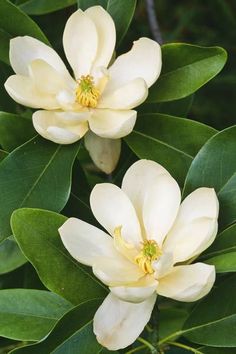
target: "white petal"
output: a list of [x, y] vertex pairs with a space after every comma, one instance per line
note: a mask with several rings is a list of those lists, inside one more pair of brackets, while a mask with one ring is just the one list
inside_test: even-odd
[[122, 185], [122, 189], [127, 194], [135, 208], [140, 221], [142, 223], [144, 199], [149, 189], [158, 179], [162, 175], [166, 175], [170, 176], [166, 169], [157, 163], [153, 161], [149, 160], [139, 160], [132, 165], [127, 171], [123, 179]]
[[158, 282], [154, 280], [152, 283], [145, 286], [135, 286], [129, 287], [125, 286], [115, 287], [110, 287], [110, 290], [112, 294], [113, 294], [121, 300], [135, 303], [139, 303], [143, 301], [144, 301], [152, 295], [156, 290]]
[[82, 11], [79, 9], [71, 15], [66, 24], [63, 36], [63, 44], [66, 56], [75, 74], [75, 78], [78, 79], [82, 75], [86, 75], [90, 74], [92, 64], [96, 56], [98, 43], [98, 39], [96, 27], [92, 20]]
[[177, 266], [173, 268], [172, 272], [171, 272], [159, 280], [159, 283], [157, 287], [157, 293], [163, 296], [171, 298], [179, 301], [190, 302], [198, 300], [210, 292], [215, 280], [215, 267], [213, 266], [202, 263], [197, 263], [191, 265]]
[[131, 109], [139, 105], [144, 102], [147, 97], [148, 93], [147, 85], [143, 79], [139, 78], [131, 81], [119, 88], [112, 92], [105, 92], [101, 97], [99, 101], [98, 108], [124, 109]]
[[162, 277], [171, 271], [172, 268], [174, 263], [173, 260], [173, 254], [169, 252], [164, 252], [162, 256], [158, 260], [153, 262], [152, 265], [152, 266], [155, 271], [154, 275], [155, 279], [158, 279]]
[[105, 284], [109, 286], [118, 286], [129, 285], [135, 283], [141, 279], [145, 275], [137, 265], [132, 263], [120, 254], [116, 255], [118, 256], [112, 257], [101, 257], [99, 260], [97, 257], [93, 265], [93, 271], [97, 278], [98, 278]]
[[90, 202], [93, 214], [100, 224], [112, 235], [114, 235], [114, 230], [118, 227], [122, 226], [121, 234], [125, 241], [132, 244], [137, 245], [142, 241], [140, 228], [138, 220], [133, 206], [129, 199], [123, 191], [118, 187], [114, 185], [107, 183], [103, 183], [101, 184], [97, 184], [92, 191], [90, 197]]
[[39, 134], [45, 138], [56, 143], [61, 144], [70, 144], [75, 142], [79, 140], [86, 133], [88, 129], [88, 125], [86, 120], [87, 116], [87, 112], [81, 113], [69, 112], [47, 111], [37, 111], [32, 115], [33, 123], [34, 127]]
[[213, 242], [217, 233], [217, 220], [219, 208], [217, 196], [216, 195], [214, 189], [206, 188], [199, 188], [189, 195], [183, 202], [180, 207], [179, 213], [176, 220], [165, 241], [164, 245], [164, 249], [174, 253], [174, 262], [179, 262], [184, 261], [201, 253]]
[[29, 66], [29, 70], [30, 76], [33, 80], [37, 88], [40, 92], [49, 94], [54, 95], [58, 94], [61, 90], [68, 89], [66, 88], [73, 90], [76, 84], [75, 82], [68, 74], [67, 78], [42, 59], [37, 59], [33, 61]]
[[137, 112], [133, 110], [120, 110], [100, 109], [96, 109], [92, 111], [92, 113], [89, 122], [90, 129], [97, 135], [101, 137], [106, 138], [118, 139], [127, 135], [131, 133], [136, 122]]
[[117, 165], [120, 156], [121, 148], [121, 139], [112, 139], [102, 138], [96, 135], [90, 131], [86, 135], [84, 139], [86, 148], [89, 152], [91, 158], [96, 166], [101, 170], [107, 174], [109, 174], [114, 171]]
[[148, 239], [153, 239], [161, 246], [164, 239], [168, 232], [171, 228], [174, 222], [178, 212], [180, 204], [181, 198], [181, 194], [180, 189], [176, 181], [170, 175], [164, 174], [158, 177], [153, 183], [150, 188], [144, 200], [143, 213], [144, 227], [145, 225], [146, 232]]
[[158, 43], [150, 39], [146, 38], [140, 38], [139, 40], [134, 42], [132, 49], [127, 53], [120, 56], [116, 59], [113, 65], [109, 68], [110, 80], [107, 86], [107, 90], [111, 91], [137, 78], [143, 78], [146, 82], [147, 86], [149, 87], [156, 81], [160, 74], [161, 68], [161, 51], [160, 47]]
[[66, 76], [69, 74], [63, 62], [57, 53], [50, 47], [38, 40], [34, 38], [27, 36], [21, 37], [16, 37], [10, 40], [10, 62], [13, 69], [17, 74], [28, 76], [29, 72], [29, 66], [32, 61], [38, 59], [42, 59], [50, 65], [56, 70]]
[[141, 333], [150, 319], [151, 315], [156, 299], [156, 295], [154, 295], [142, 302], [137, 304], [121, 301], [113, 295], [109, 294], [97, 311], [94, 318], [94, 332], [99, 343], [110, 350], [116, 350], [124, 348], [133, 343]]
[[98, 45], [97, 49], [96, 58], [93, 64], [93, 69], [100, 66], [107, 67], [110, 61], [115, 47], [116, 37], [116, 32], [114, 22], [112, 18], [107, 11], [106, 11], [100, 6], [94, 6], [87, 9], [85, 13], [93, 22], [96, 27], [98, 38]]
[[112, 238], [104, 232], [93, 226], [81, 220], [74, 218], [69, 218], [59, 229], [59, 233], [61, 237], [62, 241], [64, 245], [68, 251], [75, 259], [81, 263], [91, 266], [95, 263], [97, 257], [114, 257], [118, 254], [114, 248]]
[[11, 75], [7, 80], [4, 85], [6, 90], [11, 97], [17, 102], [28, 107], [35, 108], [52, 109], [56, 109], [60, 108], [60, 107], [54, 95], [48, 95], [50, 94], [40, 92], [37, 88], [34, 82], [31, 78], [25, 76], [17, 75]]

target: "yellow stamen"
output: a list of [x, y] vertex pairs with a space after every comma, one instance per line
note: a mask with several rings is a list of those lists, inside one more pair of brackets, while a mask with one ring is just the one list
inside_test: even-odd
[[80, 104], [85, 107], [89, 107], [94, 108], [97, 106], [100, 95], [100, 91], [96, 88], [94, 84], [93, 77], [89, 75], [85, 76], [81, 76], [81, 77], [78, 81], [78, 86], [76, 89], [76, 102]]
[[142, 244], [142, 248], [139, 254], [135, 257], [135, 261], [144, 272], [147, 273], [151, 274], [155, 271], [152, 267], [152, 262], [156, 260], [161, 256], [162, 252], [157, 243], [155, 240], [147, 240]]

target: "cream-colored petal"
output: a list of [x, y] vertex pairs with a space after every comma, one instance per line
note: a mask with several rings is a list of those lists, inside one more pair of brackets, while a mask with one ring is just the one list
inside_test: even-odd
[[91, 130], [97, 135], [101, 137], [106, 138], [118, 139], [127, 135], [131, 133], [136, 122], [137, 112], [133, 110], [121, 110], [99, 109], [94, 109], [89, 120], [89, 125]]
[[10, 54], [9, 52], [11, 66], [16, 73], [21, 75], [28, 76], [29, 72], [29, 66], [31, 62], [37, 59], [42, 59], [63, 75], [68, 76], [69, 74], [63, 62], [59, 56], [52, 48], [38, 40], [29, 36], [20, 36], [14, 38], [10, 40]]
[[171, 228], [174, 222], [178, 212], [181, 200], [181, 194], [180, 189], [177, 183], [174, 178], [167, 174], [163, 174], [156, 179], [151, 186], [144, 199], [143, 212], [143, 217], [147, 238], [155, 240], [161, 248], [164, 239], [167, 234]]
[[91, 68], [96, 56], [98, 44], [98, 39], [96, 27], [92, 20], [90, 19], [88, 15], [79, 9], [71, 15], [66, 24], [63, 36], [63, 44], [66, 56], [74, 72], [76, 79], [79, 79], [81, 75], [86, 75], [90, 74]]
[[95, 263], [97, 257], [117, 257], [117, 252], [114, 248], [112, 239], [109, 235], [95, 227], [81, 220], [74, 218], [69, 218], [59, 229], [59, 233], [61, 237], [62, 241], [64, 245], [68, 251], [72, 256], [74, 258], [81, 263], [91, 266]]
[[153, 280], [152, 284], [148, 284], [147, 286], [135, 286], [135, 285], [131, 287], [124, 286], [116, 287], [110, 287], [110, 290], [112, 294], [113, 294], [121, 300], [134, 303], [139, 303], [146, 300], [148, 298], [156, 292], [156, 290], [158, 282], [155, 280]]
[[215, 280], [215, 267], [213, 266], [202, 263], [197, 263], [191, 265], [177, 266], [173, 268], [172, 272], [160, 279], [157, 288], [157, 293], [163, 296], [171, 298], [179, 301], [190, 302], [198, 300], [210, 292]]
[[11, 75], [7, 80], [4, 85], [6, 90], [13, 100], [14, 100], [20, 104], [33, 108], [54, 109], [58, 109], [60, 107], [54, 95], [50, 95], [45, 93], [40, 92], [37, 88], [34, 82], [31, 78], [25, 76], [17, 75]]
[[173, 260], [173, 254], [170, 252], [164, 252], [158, 260], [153, 262], [152, 265], [153, 268], [155, 272], [154, 271], [154, 275], [155, 279], [158, 279], [162, 277], [171, 271], [172, 268], [174, 263]]
[[70, 112], [48, 111], [37, 111], [32, 115], [33, 123], [34, 127], [39, 134], [45, 138], [56, 143], [61, 144], [69, 144], [73, 143], [77, 141], [84, 136], [88, 129], [88, 125], [86, 120], [88, 112], [80, 113]]
[[141, 333], [150, 319], [153, 308], [156, 300], [156, 296], [155, 294], [151, 296], [146, 300], [137, 304], [126, 302], [120, 300], [112, 294], [109, 294], [97, 311], [94, 318], [94, 332], [99, 343], [110, 350], [116, 350], [124, 348], [133, 343]]
[[179, 213], [176, 220], [165, 241], [164, 245], [164, 249], [174, 253], [174, 262], [181, 262], [191, 258], [201, 253], [213, 242], [217, 232], [217, 221], [219, 208], [219, 204], [214, 189], [208, 188], [199, 188], [189, 195], [183, 202], [180, 207]]
[[98, 108], [122, 109], [131, 109], [139, 105], [144, 102], [147, 97], [148, 93], [148, 89], [146, 84], [144, 80], [140, 78], [135, 79], [129, 82], [125, 85], [121, 87], [110, 93], [104, 94], [101, 97], [99, 101]]
[[144, 199], [146, 195], [149, 190], [150, 186], [153, 186], [161, 175], [166, 175], [170, 176], [166, 169], [159, 164], [153, 161], [149, 160], [143, 160], [136, 161], [127, 171], [123, 179], [122, 186], [122, 190], [127, 194], [135, 208], [141, 224], [143, 223], [143, 209]]
[[145, 275], [137, 265], [132, 263], [120, 254], [115, 257], [101, 257], [96, 259], [93, 265], [93, 272], [96, 276], [98, 278], [105, 284], [109, 286], [120, 286], [133, 284], [139, 280]]
[[42, 59], [36, 59], [30, 63], [29, 68], [29, 73], [37, 88], [40, 92], [51, 95], [57, 95], [61, 91], [66, 89], [70, 89], [72, 91], [75, 89], [76, 83], [68, 74], [67, 78]]
[[116, 37], [116, 32], [114, 22], [112, 18], [107, 11], [106, 11], [100, 6], [94, 6], [87, 9], [85, 13], [93, 22], [96, 27], [98, 38], [98, 44], [96, 56], [95, 60], [93, 63], [93, 68], [101, 66], [107, 67], [110, 61], [115, 47]]
[[160, 47], [158, 43], [150, 39], [146, 38], [140, 38], [139, 40], [135, 41], [132, 48], [129, 52], [118, 57], [109, 69], [110, 79], [106, 88], [105, 92], [112, 91], [137, 78], [143, 78], [146, 82], [147, 86], [149, 87], [156, 81], [160, 74], [161, 68], [161, 51]]
[[101, 184], [97, 184], [93, 189], [90, 196], [90, 202], [93, 214], [100, 224], [112, 235], [114, 235], [114, 232], [117, 227], [121, 227], [121, 234], [125, 241], [131, 244], [139, 245], [142, 240], [139, 222], [132, 204], [127, 196], [120, 188], [115, 185], [108, 183], [103, 183]]
[[107, 174], [109, 174], [114, 171], [116, 167], [119, 160], [121, 149], [121, 139], [112, 139], [102, 138], [90, 131], [86, 134], [84, 139], [85, 143], [85, 146], [89, 153], [91, 158], [96, 166], [101, 170]]

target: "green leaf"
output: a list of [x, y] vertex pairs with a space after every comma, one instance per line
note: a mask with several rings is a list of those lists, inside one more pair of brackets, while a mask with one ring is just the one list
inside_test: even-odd
[[199, 349], [203, 354], [235, 354], [236, 352], [236, 351], [233, 350], [235, 349], [229, 348], [224, 348], [208, 347], [203, 347]]
[[62, 9], [66, 8], [75, 4], [76, 4], [76, 0], [56, 0], [58, 1], [52, 0], [28, 0], [19, 6], [21, 10], [22, 10], [26, 13], [32, 15], [41, 15], [53, 12]]
[[157, 81], [150, 90], [148, 98], [148, 102], [163, 102], [175, 100], [188, 96], [196, 91], [219, 73], [225, 65], [227, 58], [227, 53], [223, 48], [217, 47], [203, 47], [181, 43], [174, 43], [170, 44], [162, 45], [163, 68], [162, 69], [161, 75]]
[[8, 0], [1, 0], [0, 3], [0, 38], [1, 42], [0, 51], [0, 60], [5, 61], [3, 62], [9, 63], [8, 57], [9, 47], [9, 39], [18, 36], [28, 35], [36, 38], [48, 44], [49, 44], [47, 39], [41, 30], [36, 23], [17, 7]]
[[100, 304], [100, 300], [92, 300], [79, 305], [63, 316], [46, 339], [40, 343], [16, 349], [10, 352], [12, 354], [52, 354], [50, 353], [59, 354], [99, 354], [103, 350], [96, 340], [92, 330], [92, 323], [95, 312]]
[[23, 265], [27, 261], [20, 250], [16, 242], [12, 239], [5, 239], [0, 245], [0, 274], [2, 274], [10, 272]]
[[73, 164], [79, 149], [79, 143], [65, 146], [58, 145], [45, 140], [39, 137], [36, 137], [18, 148], [8, 155], [0, 164], [0, 186], [1, 194], [0, 217], [0, 239], [2, 240], [11, 235], [10, 223], [9, 222], [12, 212], [16, 209], [23, 207], [37, 207], [57, 211], [62, 210], [68, 200], [71, 186], [71, 172]]
[[219, 255], [211, 258], [207, 258], [204, 262], [211, 265], [215, 265], [216, 269], [216, 272], [219, 273], [236, 272], [236, 252], [230, 252], [228, 253]]
[[40, 290], [18, 289], [0, 290], [0, 336], [17, 340], [30, 341], [40, 340], [46, 335], [47, 335], [52, 328], [62, 316], [64, 314], [72, 308], [71, 304], [57, 295], [49, 292]]
[[117, 40], [117, 46], [119, 46], [122, 40], [127, 32], [135, 11], [137, 0], [118, 0], [120, 1], [114, 0], [101, 0], [97, 1], [93, 0], [78, 0], [78, 7], [85, 10], [90, 7], [95, 5], [99, 5], [106, 9], [113, 19], [115, 23]]
[[201, 257], [200, 259], [204, 259], [203, 260], [220, 255], [221, 254], [232, 252], [236, 252], [236, 224], [234, 224], [229, 227], [219, 234], [213, 243], [205, 252]]
[[137, 0], [118, 0], [120, 1], [114, 0], [108, 0], [107, 3], [107, 10], [113, 18], [115, 23], [116, 28], [117, 40], [117, 46], [119, 46], [124, 37], [127, 32], [133, 17], [135, 11], [136, 5]]
[[33, 265], [37, 271], [42, 282], [48, 289], [60, 295], [75, 304], [97, 297], [103, 297], [106, 293], [106, 289], [93, 275], [89, 268], [74, 260], [69, 254], [62, 243], [57, 229], [66, 221], [66, 217], [52, 212], [35, 209], [19, 209], [13, 213], [11, 223], [14, 235], [22, 251], [26, 257]]
[[4, 150], [8, 151], [8, 152], [13, 150], [17, 147], [21, 145], [36, 135], [35, 129], [33, 128], [32, 121], [19, 115], [4, 112], [0, 112], [0, 144]]
[[236, 338], [235, 334], [236, 328], [236, 304], [235, 300], [236, 294], [236, 276], [234, 276], [229, 278], [224, 282], [194, 308], [193, 312], [191, 313], [184, 326], [183, 332], [182, 334], [189, 340], [196, 343], [212, 346], [223, 347], [236, 347]]
[[236, 147], [236, 126], [233, 126], [222, 131], [211, 138], [202, 148], [192, 163], [185, 182], [184, 195], [188, 194], [198, 187], [211, 187], [216, 190], [220, 203], [220, 212], [219, 221], [222, 229], [236, 221], [236, 153], [235, 155]]
[[[186, 320], [188, 316], [188, 312], [185, 309], [171, 308], [164, 309], [160, 309], [159, 320], [159, 338], [162, 339], [169, 336], [169, 335], [182, 329], [183, 325]], [[171, 339], [174, 340], [174, 338]]]
[[136, 155], [140, 158], [145, 158], [153, 160], [163, 165], [177, 180], [182, 186], [189, 167], [194, 157], [203, 144], [213, 135], [216, 133], [216, 130], [203, 124], [187, 119], [160, 114], [146, 114], [139, 117], [135, 128], [131, 134], [125, 138], [125, 140]]
[[0, 149], [0, 163], [3, 159], [4, 161], [4, 157], [5, 159], [8, 155], [8, 152], [5, 151]]

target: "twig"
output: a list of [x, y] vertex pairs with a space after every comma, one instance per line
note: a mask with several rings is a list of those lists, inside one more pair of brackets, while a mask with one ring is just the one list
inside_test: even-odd
[[157, 19], [156, 15], [155, 8], [154, 0], [146, 0], [146, 7], [148, 18], [149, 23], [152, 34], [154, 39], [161, 45], [163, 44], [162, 36], [161, 33], [159, 25]]

